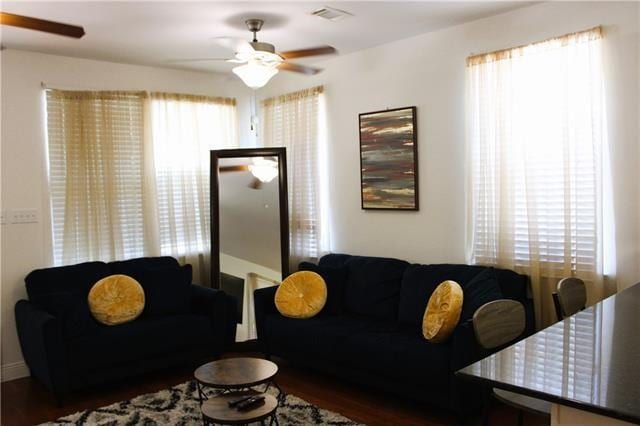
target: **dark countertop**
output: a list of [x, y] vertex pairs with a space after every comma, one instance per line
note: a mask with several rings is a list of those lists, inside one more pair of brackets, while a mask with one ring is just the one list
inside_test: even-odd
[[640, 423], [640, 284], [637, 284], [582, 311], [484, 359], [456, 372], [459, 377], [568, 406], [635, 423]]

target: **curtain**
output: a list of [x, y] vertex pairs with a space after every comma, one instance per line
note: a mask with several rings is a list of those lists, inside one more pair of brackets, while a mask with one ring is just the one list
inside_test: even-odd
[[144, 220], [139, 204], [143, 191], [143, 152], [142, 148], [143, 132], [143, 92], [87, 92], [46, 90], [49, 170], [53, 233], [53, 255], [55, 264], [69, 264], [98, 259], [107, 261], [142, 256], [148, 248], [148, 241], [144, 238], [143, 227]]
[[321, 160], [323, 152], [320, 139], [323, 86], [312, 88], [267, 99], [262, 102], [261, 132], [264, 147], [286, 147], [289, 206], [290, 242], [290, 260], [291, 270], [296, 270], [299, 262], [303, 260], [317, 260], [322, 254], [326, 247], [327, 230], [322, 225], [321, 179]]
[[576, 275], [586, 282], [590, 305], [603, 297], [603, 150], [606, 143], [600, 27], [530, 45], [467, 58], [468, 158], [469, 170], [468, 195], [468, 254], [469, 262], [510, 268], [530, 276], [537, 326], [544, 326], [556, 321], [551, 294], [560, 278]]
[[152, 251], [156, 254], [176, 257], [181, 263], [190, 263], [193, 267], [194, 282], [205, 284], [210, 283], [210, 215], [209, 184], [210, 150], [237, 147], [236, 108], [234, 99], [160, 93], [150, 93], [147, 102], [147, 139], [145, 145], [146, 155], [145, 216], [149, 217], [148, 239], [154, 243]]
[[59, 265], [96, 260], [109, 261], [144, 256], [166, 255], [175, 257], [182, 263], [192, 263], [195, 282], [208, 285], [210, 258], [209, 207], [209, 150], [237, 146], [236, 109], [234, 99], [162, 93], [46, 90], [49, 170], [53, 230], [54, 264]]

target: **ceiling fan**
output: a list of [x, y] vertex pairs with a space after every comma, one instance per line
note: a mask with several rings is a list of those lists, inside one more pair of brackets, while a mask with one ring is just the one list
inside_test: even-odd
[[276, 52], [274, 44], [257, 41], [257, 34], [262, 28], [264, 21], [260, 19], [247, 19], [245, 23], [249, 31], [253, 33], [253, 39], [249, 42], [243, 39], [232, 37], [219, 37], [212, 39], [218, 44], [228, 49], [233, 50], [235, 54], [233, 58], [199, 58], [186, 61], [210, 61], [223, 60], [230, 63], [243, 64], [231, 70], [248, 86], [255, 89], [262, 87], [280, 70], [290, 71], [310, 75], [318, 74], [322, 69], [288, 62], [292, 59], [337, 53], [336, 49], [330, 46], [325, 46], [281, 52]]
[[39, 31], [59, 35], [75, 38], [82, 38], [85, 34], [83, 27], [47, 20], [3, 12], [0, 12], [0, 24]]
[[258, 190], [262, 188], [263, 184], [270, 182], [276, 177], [278, 176], [278, 163], [274, 158], [264, 157], [257, 157], [252, 159], [251, 164], [245, 165], [238, 165], [220, 166], [218, 170], [220, 173], [249, 171], [253, 175], [253, 179], [248, 185], [249, 188]]

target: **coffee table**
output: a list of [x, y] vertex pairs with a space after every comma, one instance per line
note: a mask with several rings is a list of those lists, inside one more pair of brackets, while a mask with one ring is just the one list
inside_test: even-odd
[[[194, 373], [197, 385], [199, 399], [203, 413], [205, 424], [209, 422], [222, 423], [221, 419], [226, 418], [229, 424], [241, 424], [250, 422], [244, 417], [240, 420], [234, 420], [233, 414], [244, 414], [251, 416], [265, 408], [270, 406], [271, 397], [276, 402], [274, 411], [261, 415], [262, 420], [268, 417], [275, 419], [275, 409], [284, 403], [286, 395], [276, 383], [275, 378], [279, 367], [274, 363], [268, 360], [256, 358], [241, 357], [239, 358], [228, 358], [207, 363], [197, 368]], [[238, 392], [257, 392], [254, 386], [267, 385], [262, 391], [265, 395], [265, 402], [264, 406], [243, 413], [235, 409], [231, 410], [226, 404], [229, 400], [228, 396], [234, 395], [238, 397]], [[279, 391], [276, 398], [266, 393], [272, 385]], [[220, 391], [214, 396], [209, 397], [206, 392], [207, 387]], [[261, 419], [254, 419], [250, 421], [257, 421]], [[227, 410], [219, 408], [224, 406]], [[205, 413], [205, 405], [208, 414]], [[207, 420], [207, 418], [217, 420]]]
[[258, 395], [259, 392], [250, 390], [242, 392], [232, 392], [206, 400], [201, 407], [203, 419], [205, 426], [216, 424], [233, 425], [241, 424], [245, 425], [255, 422], [259, 422], [263, 426], [266, 419], [270, 419], [269, 425], [278, 425], [276, 413], [278, 405], [278, 400], [270, 394], [262, 394], [265, 398], [264, 403], [249, 410], [245, 411], [240, 411], [234, 408], [228, 407], [228, 402], [246, 395]]

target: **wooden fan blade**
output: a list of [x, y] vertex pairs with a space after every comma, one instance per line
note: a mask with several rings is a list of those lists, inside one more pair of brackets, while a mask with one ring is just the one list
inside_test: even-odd
[[308, 75], [314, 75], [322, 71], [322, 69], [291, 63], [283, 62], [277, 66], [278, 69], [283, 70], [289, 71], [296, 72]]
[[319, 46], [319, 47], [297, 50], [277, 53], [285, 59], [290, 59], [322, 55], [333, 54], [337, 52], [337, 50], [330, 46]]
[[222, 173], [227, 172], [233, 172], [248, 171], [249, 169], [247, 165], [237, 165], [233, 166], [220, 166], [218, 171]]
[[259, 179], [255, 178], [249, 183], [248, 187], [253, 189], [260, 190], [263, 184]]
[[66, 24], [52, 21], [29, 17], [2, 12], [0, 12], [0, 24], [29, 29], [55, 34], [75, 38], [82, 38], [85, 34], [83, 27]]

